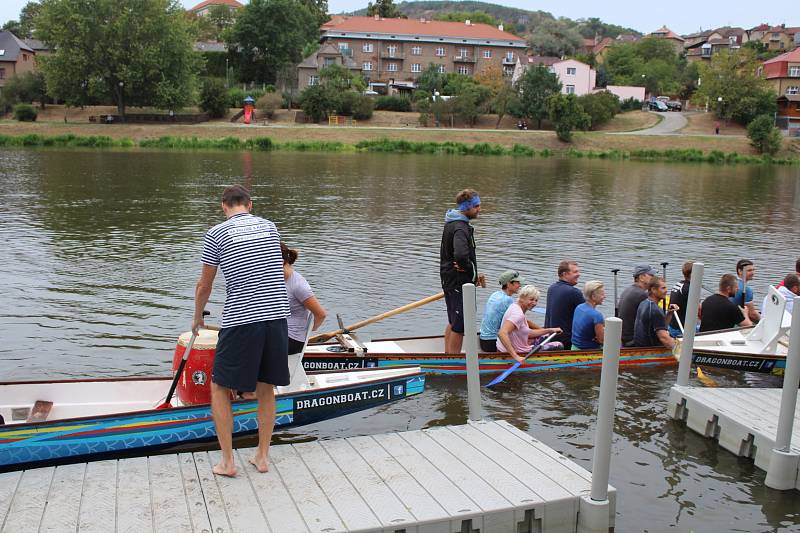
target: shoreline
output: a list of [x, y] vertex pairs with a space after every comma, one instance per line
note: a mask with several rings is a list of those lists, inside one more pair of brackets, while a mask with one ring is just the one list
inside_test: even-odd
[[786, 139], [781, 151], [773, 157], [758, 155], [744, 136], [662, 135], [615, 134], [600, 132], [575, 132], [573, 144], [559, 142], [552, 131], [540, 130], [490, 130], [463, 128], [378, 127], [303, 125], [250, 125], [213, 122], [200, 125], [164, 124], [84, 124], [49, 122], [22, 123], [3, 119], [0, 123], [0, 146], [148, 149], [231, 150], [280, 150], [334, 152], [435, 153], [471, 155], [551, 156], [670, 161], [693, 161], [719, 163], [800, 164], [800, 143]]

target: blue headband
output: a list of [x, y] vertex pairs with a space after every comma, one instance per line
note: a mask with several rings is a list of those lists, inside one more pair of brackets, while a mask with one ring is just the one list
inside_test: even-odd
[[471, 208], [477, 207], [481, 204], [480, 197], [476, 195], [470, 199], [460, 203], [458, 206], [460, 211], [465, 211]]

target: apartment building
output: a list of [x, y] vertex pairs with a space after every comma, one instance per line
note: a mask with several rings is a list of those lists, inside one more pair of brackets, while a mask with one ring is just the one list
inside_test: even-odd
[[7, 80], [13, 76], [18, 75], [35, 70], [35, 51], [12, 33], [8, 31], [0, 31], [0, 91], [5, 84]]
[[[443, 73], [453, 72], [472, 75], [491, 65], [499, 65], [508, 76], [512, 76], [518, 57], [525, 57], [526, 43], [524, 39], [504, 31], [502, 26], [496, 27], [484, 24], [453, 22], [372, 17], [336, 16], [321, 26], [320, 40], [323, 46], [333, 45], [359, 68], [373, 90], [380, 93], [390, 93], [400, 90], [413, 90], [419, 75], [432, 63]], [[305, 67], [298, 71], [300, 89], [314, 83], [316, 74]], [[304, 67], [310, 64], [304, 60]]]

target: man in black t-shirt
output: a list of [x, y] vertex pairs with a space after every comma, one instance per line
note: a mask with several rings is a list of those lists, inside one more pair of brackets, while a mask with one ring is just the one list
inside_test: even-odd
[[720, 280], [718, 293], [710, 296], [703, 301], [700, 310], [700, 332], [713, 331], [732, 328], [738, 326], [745, 327], [753, 325], [751, 320], [745, 316], [743, 309], [729, 299], [736, 293], [738, 286], [737, 278], [731, 274], [724, 274]]
[[668, 327], [668, 331], [673, 338], [682, 337], [681, 328], [677, 320], [680, 319], [680, 324], [684, 324], [686, 321], [685, 319], [689, 288], [692, 269], [693, 261], [688, 261], [684, 263], [682, 268], [683, 280], [675, 284], [670, 293], [669, 298], [669, 303], [678, 305], [678, 309]]
[[635, 267], [633, 273], [634, 283], [623, 291], [620, 297], [619, 304], [619, 316], [623, 322], [622, 326], [621, 341], [624, 346], [631, 346], [633, 341], [636, 315], [640, 303], [648, 297], [647, 287], [653, 278], [657, 273], [651, 266], [644, 264], [640, 264]]
[[658, 306], [658, 302], [667, 296], [667, 284], [657, 276], [653, 276], [647, 287], [647, 298], [640, 302], [636, 314], [633, 341], [632, 345], [640, 347], [663, 346], [670, 349], [674, 348], [675, 340], [667, 333], [667, 326], [677, 308], [676, 304], [670, 304], [667, 314]]

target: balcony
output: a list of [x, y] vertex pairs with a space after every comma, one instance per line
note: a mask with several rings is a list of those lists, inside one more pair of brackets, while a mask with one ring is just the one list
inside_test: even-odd
[[405, 59], [405, 53], [397, 51], [393, 52], [386, 50], [382, 50], [380, 53], [380, 58], [382, 59], [397, 60], [401, 60]]
[[505, 65], [515, 65], [516, 63], [516, 59], [517, 58], [513, 57], [504, 56], [502, 59], [502, 64]]
[[453, 57], [453, 61], [457, 63], [474, 63], [476, 62], [476, 58], [472, 56], [466, 55], [457, 55]]

